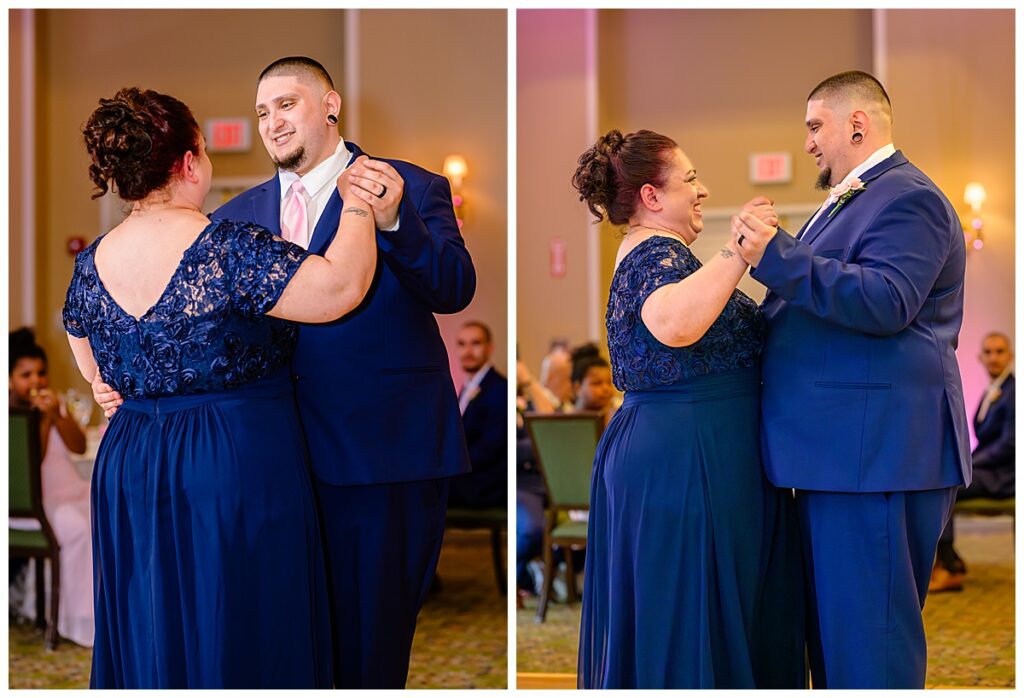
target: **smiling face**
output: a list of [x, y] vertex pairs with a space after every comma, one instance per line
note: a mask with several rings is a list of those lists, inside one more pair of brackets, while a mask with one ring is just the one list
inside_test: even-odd
[[670, 168], [665, 178], [664, 186], [660, 187], [658, 200], [662, 207], [659, 217], [665, 227], [681, 234], [688, 245], [695, 240], [704, 227], [701, 208], [703, 200], [708, 197], [709, 192], [697, 178], [697, 173], [689, 159], [678, 147], [673, 153]]
[[313, 79], [302, 76], [278, 75], [264, 78], [258, 85], [255, 109], [259, 120], [259, 131], [265, 147], [271, 159], [278, 168], [302, 175], [330, 156], [336, 149], [338, 141], [337, 128], [326, 121], [327, 113], [337, 113], [327, 105], [328, 94], [336, 96]]
[[817, 99], [808, 102], [805, 122], [808, 132], [805, 142], [805, 152], [813, 156], [819, 171], [817, 185], [818, 189], [827, 189], [841, 182], [852, 169], [850, 163], [851, 153], [850, 138], [853, 130], [849, 128], [848, 120], [844, 120], [825, 100]]

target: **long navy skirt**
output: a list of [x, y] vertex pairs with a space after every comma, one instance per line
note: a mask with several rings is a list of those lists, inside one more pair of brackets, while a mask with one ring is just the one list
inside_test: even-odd
[[99, 449], [92, 484], [94, 576], [96, 626], [91, 681], [92, 688], [331, 687], [331, 646], [325, 568], [302, 437], [288, 376], [280, 374], [229, 392], [154, 399], [126, 400], [112, 419]]
[[804, 684], [804, 609], [800, 546], [794, 503], [790, 491], [775, 489], [763, 475], [759, 446], [759, 370], [751, 369], [699, 377], [658, 390], [629, 392], [598, 445], [593, 474], [577, 680], [581, 688], [802, 688]]

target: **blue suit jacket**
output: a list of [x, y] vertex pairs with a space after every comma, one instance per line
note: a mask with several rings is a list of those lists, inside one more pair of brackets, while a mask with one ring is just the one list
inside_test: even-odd
[[978, 420], [978, 411], [975, 412], [974, 423], [978, 444], [971, 456], [974, 469], [990, 471], [987, 483], [991, 490], [991, 496], [1002, 497], [1015, 497], [1015, 378], [1011, 373], [1003, 383], [1000, 396], [992, 402], [983, 420]]
[[[292, 365], [298, 403], [314, 472], [320, 480], [336, 485], [362, 485], [431, 479], [470, 471], [458, 405], [445, 348], [433, 313], [454, 313], [469, 305], [475, 290], [475, 270], [456, 223], [448, 180], [404, 161], [387, 160], [405, 180], [398, 230], [377, 233], [378, 263], [374, 281], [362, 305], [335, 322], [301, 325]], [[280, 235], [280, 186], [278, 176], [243, 193], [215, 211], [211, 218], [255, 222]], [[342, 205], [340, 197], [335, 190], [312, 235], [309, 251], [323, 255], [336, 233]], [[347, 143], [355, 158], [365, 153], [355, 144]]]
[[954, 209], [932, 181], [898, 152], [862, 175], [866, 186], [830, 217], [825, 210], [799, 241], [781, 229], [772, 239], [752, 276], [770, 289], [763, 306], [769, 329], [763, 360], [763, 448], [767, 475], [776, 486], [825, 491], [864, 492], [925, 490], [970, 483], [971, 464], [966, 412], [955, 350], [962, 321], [965, 249], [961, 226]]
[[472, 468], [472, 473], [452, 479], [448, 500], [454, 505], [476, 507], [505, 506], [507, 487], [507, 424], [508, 412], [507, 379], [492, 367], [481, 382], [477, 395], [470, 400], [463, 416], [463, 421]]

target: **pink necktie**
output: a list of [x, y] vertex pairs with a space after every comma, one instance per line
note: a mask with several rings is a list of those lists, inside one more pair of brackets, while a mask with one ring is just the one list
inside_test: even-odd
[[307, 243], [307, 207], [304, 195], [305, 190], [300, 180], [296, 180], [289, 189], [289, 193], [284, 205], [282, 216], [282, 236], [285, 240], [305, 247]]

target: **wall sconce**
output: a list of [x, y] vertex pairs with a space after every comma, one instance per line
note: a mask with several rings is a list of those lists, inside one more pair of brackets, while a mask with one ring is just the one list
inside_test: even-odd
[[463, 214], [464, 198], [462, 192], [463, 181], [468, 171], [468, 167], [464, 158], [459, 155], [450, 155], [444, 160], [443, 171], [444, 175], [450, 180], [452, 188], [452, 198], [458, 225], [461, 231], [463, 224]]
[[987, 197], [983, 184], [976, 182], [968, 182], [965, 188], [964, 200], [971, 208], [969, 221], [964, 227], [965, 241], [969, 249], [981, 250], [984, 246], [983, 235], [983, 220], [981, 216], [982, 205]]

